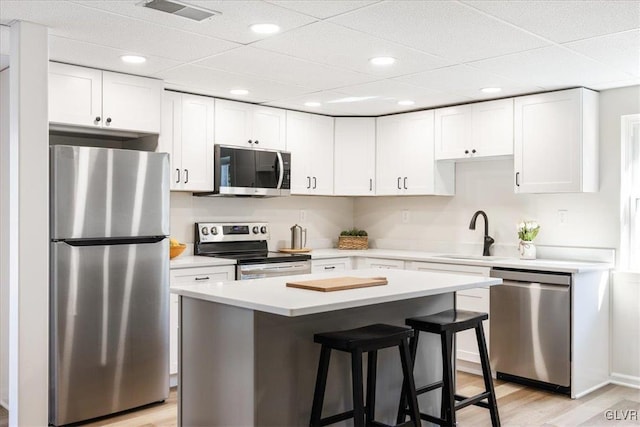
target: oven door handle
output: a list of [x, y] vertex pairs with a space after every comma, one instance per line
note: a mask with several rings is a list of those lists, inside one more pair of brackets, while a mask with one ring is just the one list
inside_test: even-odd
[[276, 187], [277, 189], [281, 189], [283, 181], [284, 175], [284, 162], [282, 156], [283, 155], [279, 152], [276, 153], [277, 157], [279, 166], [279, 173], [278, 182]]
[[276, 272], [280, 273], [285, 272], [289, 272], [289, 271], [293, 272], [305, 269], [308, 269], [309, 266], [306, 264], [294, 264], [296, 265], [278, 266], [276, 265], [272, 267], [266, 267], [262, 266], [254, 268], [246, 268], [250, 266], [246, 266], [241, 267], [241, 272], [249, 272], [253, 274], [259, 272]]

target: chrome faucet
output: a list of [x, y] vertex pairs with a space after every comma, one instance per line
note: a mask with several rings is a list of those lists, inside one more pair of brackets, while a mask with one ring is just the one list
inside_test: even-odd
[[496, 241], [492, 237], [488, 235], [488, 220], [487, 216], [485, 212], [481, 210], [475, 212], [471, 220], [469, 227], [470, 230], [476, 230], [476, 222], [478, 215], [483, 215], [485, 226], [484, 233], [483, 256], [490, 256], [489, 247]]

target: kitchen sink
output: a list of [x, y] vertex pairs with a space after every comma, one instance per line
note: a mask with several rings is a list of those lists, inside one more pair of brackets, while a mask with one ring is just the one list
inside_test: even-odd
[[467, 260], [501, 260], [508, 259], [505, 257], [475, 255], [451, 254], [447, 254], [443, 255], [438, 255], [434, 257], [439, 258], [454, 259]]

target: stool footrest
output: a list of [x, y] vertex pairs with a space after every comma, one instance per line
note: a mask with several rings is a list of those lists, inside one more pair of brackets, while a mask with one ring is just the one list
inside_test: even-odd
[[443, 381], [438, 381], [433, 383], [416, 389], [416, 394], [418, 395], [443, 387]]
[[[455, 409], [457, 410], [471, 405], [475, 405], [487, 408], [490, 408], [487, 404], [481, 401], [488, 398], [491, 394], [488, 392], [484, 392], [477, 395], [470, 397], [466, 397], [458, 395], [455, 395], [455, 399], [461, 401], [455, 405]], [[484, 405], [480, 405], [480, 403], [484, 403]]]
[[320, 425], [324, 426], [339, 422], [339, 421], [343, 421], [350, 418], [353, 418], [354, 414], [354, 410], [350, 410], [343, 413], [338, 414], [327, 417], [320, 420]]

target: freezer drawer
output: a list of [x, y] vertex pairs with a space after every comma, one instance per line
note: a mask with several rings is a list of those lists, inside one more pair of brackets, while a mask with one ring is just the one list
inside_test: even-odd
[[61, 242], [51, 244], [52, 267], [50, 293], [51, 315], [50, 328], [50, 424], [61, 425], [96, 417], [166, 399], [169, 391], [169, 275], [168, 238], [155, 243], [90, 246], [74, 246]]
[[50, 147], [51, 179], [51, 239], [83, 239], [169, 235], [169, 165], [168, 154], [136, 151], [59, 145]]

